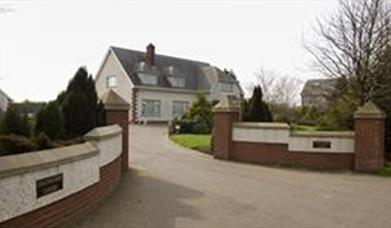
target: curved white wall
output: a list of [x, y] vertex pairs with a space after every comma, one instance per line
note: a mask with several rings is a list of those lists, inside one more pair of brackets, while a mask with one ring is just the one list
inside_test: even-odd
[[[100, 167], [104, 166], [120, 156], [122, 148], [121, 133], [121, 128], [117, 125], [106, 127], [94, 129], [93, 139], [90, 136], [90, 141], [83, 144], [24, 154], [0, 157], [0, 223], [7, 220], [50, 204], [82, 190], [98, 182], [100, 178]], [[57, 174], [63, 174], [63, 189], [49, 194], [43, 197], [37, 198], [36, 181]]]

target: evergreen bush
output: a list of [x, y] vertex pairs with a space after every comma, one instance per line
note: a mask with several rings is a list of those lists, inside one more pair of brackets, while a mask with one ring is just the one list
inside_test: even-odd
[[5, 155], [19, 154], [39, 150], [39, 147], [35, 142], [24, 136], [12, 134], [8, 135], [0, 135], [0, 155], [4, 156]]
[[37, 114], [35, 130], [35, 135], [39, 135], [43, 133], [48, 137], [51, 139], [58, 139], [63, 137], [64, 135], [64, 117], [62, 111], [60, 107], [56, 101], [51, 101], [53, 102], [50, 102], [41, 109]]
[[31, 129], [28, 119], [26, 115], [22, 115], [18, 113], [14, 105], [12, 104], [11, 103], [4, 115], [1, 124], [1, 129], [3, 134], [14, 134], [29, 137]]

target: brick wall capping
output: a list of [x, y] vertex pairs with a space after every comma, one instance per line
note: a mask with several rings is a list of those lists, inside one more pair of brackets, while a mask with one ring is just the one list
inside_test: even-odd
[[352, 131], [291, 131], [290, 134], [290, 136], [299, 137], [316, 137], [323, 138], [321, 137], [330, 138], [328, 137], [337, 138], [353, 138], [355, 137], [355, 133]]
[[385, 119], [386, 117], [385, 113], [374, 103], [372, 101], [368, 101], [364, 106], [358, 108], [354, 115], [354, 118], [359, 119]]
[[98, 149], [90, 142], [86, 142], [86, 143], [68, 146], [54, 149], [44, 150], [37, 152], [27, 153], [23, 154], [6, 156], [0, 157], [0, 179], [15, 175], [48, 168], [57, 166], [62, 164], [84, 159], [95, 156], [99, 153]]
[[129, 110], [130, 108], [130, 104], [117, 93], [114, 90], [110, 89], [109, 91], [104, 94], [103, 95], [100, 99], [101, 99], [104, 105], [106, 110]]
[[233, 125], [234, 128], [246, 128], [265, 129], [285, 129], [289, 130], [290, 128], [290, 127], [287, 123], [271, 122], [235, 122]]
[[228, 95], [228, 96], [223, 97], [219, 103], [213, 108], [213, 112], [240, 112], [241, 108], [240, 102], [241, 103], [240, 99], [237, 98], [233, 96]]
[[118, 135], [122, 133], [122, 129], [118, 124], [114, 124], [114, 125], [107, 126], [95, 128], [86, 134], [84, 137], [87, 140], [93, 140], [97, 141], [112, 137]]

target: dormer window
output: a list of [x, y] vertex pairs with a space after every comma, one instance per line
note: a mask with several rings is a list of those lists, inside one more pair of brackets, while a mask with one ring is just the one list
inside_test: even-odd
[[167, 78], [170, 83], [172, 87], [181, 87], [181, 88], [185, 87], [186, 82], [185, 79], [184, 75], [176, 68], [174, 66], [170, 66], [165, 69], [165, 73], [167, 76]]
[[140, 79], [143, 84], [156, 85], [157, 83], [157, 79], [158, 81], [157, 75], [145, 73], [139, 73], [138, 75]]
[[223, 92], [232, 93], [233, 91], [233, 85], [234, 87], [233, 83], [229, 83], [224, 82], [220, 83], [220, 91]]
[[181, 87], [181, 88], [185, 87], [185, 78], [183, 77], [168, 77], [168, 79], [170, 83], [173, 87]]

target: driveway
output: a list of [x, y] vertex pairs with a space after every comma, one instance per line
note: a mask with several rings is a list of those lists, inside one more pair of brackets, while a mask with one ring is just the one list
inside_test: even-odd
[[326, 173], [274, 168], [216, 160], [209, 156], [177, 146], [169, 141], [165, 128], [154, 126], [131, 126], [130, 141], [130, 150], [131, 170], [125, 177], [118, 190], [99, 207], [69, 227], [157, 227], [304, 227], [391, 227], [391, 178], [345, 173]]

